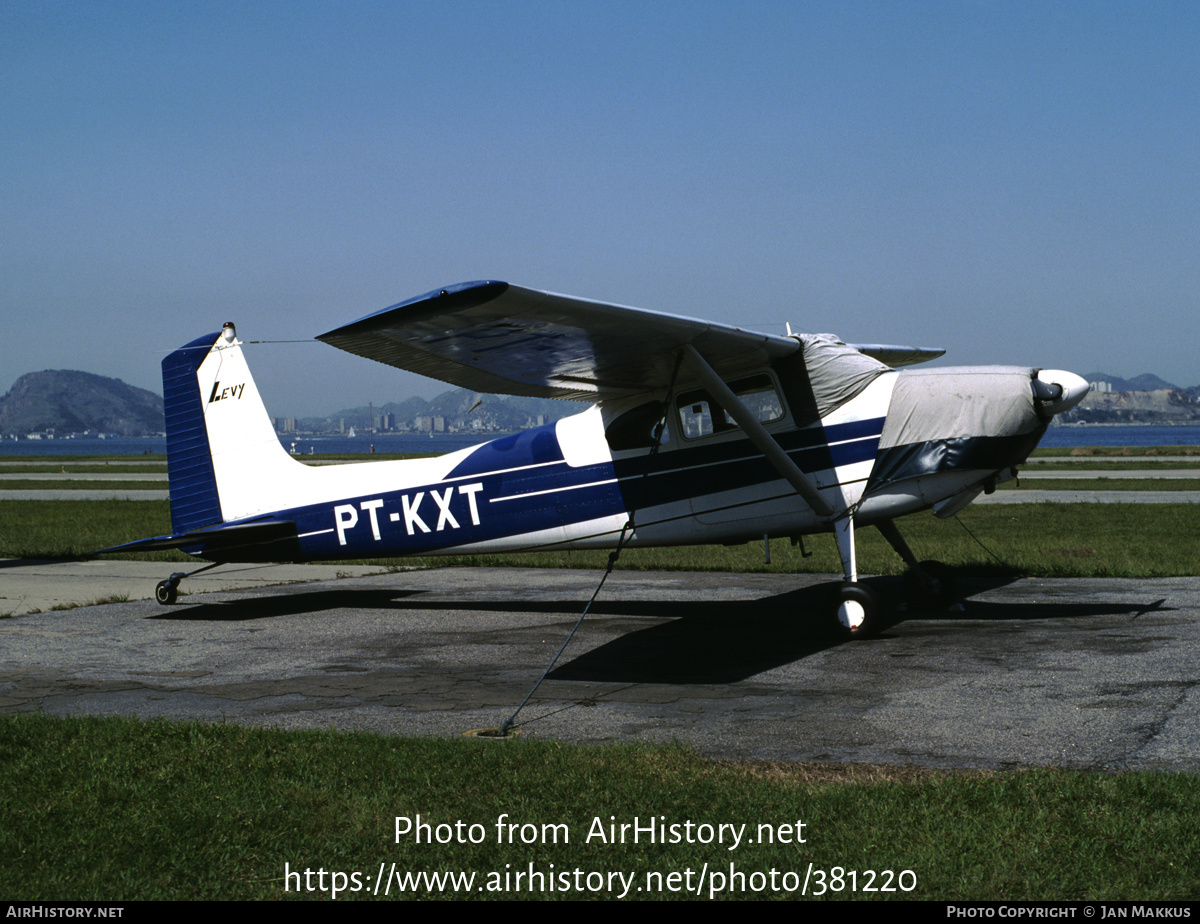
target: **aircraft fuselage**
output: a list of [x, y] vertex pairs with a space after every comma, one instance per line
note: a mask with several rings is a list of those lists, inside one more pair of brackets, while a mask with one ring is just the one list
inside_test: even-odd
[[[192, 550], [220, 560], [334, 559], [574, 548], [611, 548], [633, 514], [635, 529], [625, 537], [629, 545], [672, 545], [746, 541], [763, 535], [790, 536], [831, 529], [829, 521], [809, 508], [736, 426], [687, 434], [689, 405], [674, 401], [660, 445], [613, 450], [605, 433], [624, 411], [594, 408], [576, 416], [434, 459], [357, 463], [292, 471], [298, 496], [325, 495], [316, 502], [260, 510], [241, 518], [246, 523], [278, 522], [294, 524], [294, 534], [258, 549]], [[860, 522], [898, 516], [933, 506], [992, 481], [1003, 480], [1037, 443], [1046, 421], [1031, 417], [1027, 431], [1003, 438], [955, 434], [880, 451], [894, 386], [903, 376], [923, 373], [889, 371], [824, 419], [798, 428], [782, 399], [765, 425], [785, 452], [839, 511], [857, 506]], [[1021, 376], [1004, 367], [999, 372], [1017, 383], [1013, 401], [1029, 405], [1029, 371]], [[963, 373], [976, 377], [995, 371], [983, 368]], [[894, 471], [886, 484], [879, 479], [890, 466]], [[991, 394], [985, 400], [1002, 402], [1007, 396]], [[646, 426], [646, 442], [653, 442], [652, 428]], [[720, 407], [704, 408], [710, 418]], [[962, 403], [962, 394], [945, 399]], [[957, 446], [955, 459], [946, 449]]]

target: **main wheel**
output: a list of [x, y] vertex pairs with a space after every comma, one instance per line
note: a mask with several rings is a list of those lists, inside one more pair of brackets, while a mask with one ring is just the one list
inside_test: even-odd
[[947, 609], [958, 601], [958, 593], [952, 570], [942, 562], [934, 560], [920, 562], [920, 573], [911, 570], [905, 574], [905, 596], [910, 605], [917, 608], [938, 611]]
[[161, 605], [171, 605], [176, 602], [178, 594], [178, 585], [168, 580], [165, 580], [157, 584], [155, 591], [155, 598]]
[[838, 629], [843, 636], [849, 639], [863, 638], [878, 630], [880, 604], [875, 594], [861, 584], [854, 582], [845, 582], [839, 592], [840, 599], [836, 614]]

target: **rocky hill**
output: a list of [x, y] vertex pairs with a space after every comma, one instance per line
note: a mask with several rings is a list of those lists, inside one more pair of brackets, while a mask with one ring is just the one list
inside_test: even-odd
[[0, 435], [52, 431], [59, 435], [91, 431], [124, 436], [139, 436], [160, 433], [164, 430], [163, 399], [152, 392], [129, 385], [120, 380], [73, 370], [49, 370], [22, 375], [0, 402]]
[[1057, 418], [1062, 423], [1149, 424], [1200, 424], [1200, 403], [1196, 395], [1187, 390], [1175, 388], [1162, 389], [1101, 392], [1091, 391], [1078, 406]]
[[1057, 423], [1129, 424], [1200, 424], [1200, 386], [1181, 388], [1151, 373], [1144, 373], [1131, 379], [1126, 379], [1101, 372], [1093, 372], [1084, 376], [1093, 386], [1092, 390], [1078, 406], [1056, 419]]

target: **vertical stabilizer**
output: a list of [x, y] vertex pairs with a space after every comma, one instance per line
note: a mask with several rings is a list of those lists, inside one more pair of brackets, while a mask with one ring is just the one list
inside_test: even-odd
[[199, 338], [169, 355], [163, 362], [164, 395], [173, 532], [177, 534], [282, 508], [309, 470], [290, 457], [280, 445], [231, 323], [220, 332]]

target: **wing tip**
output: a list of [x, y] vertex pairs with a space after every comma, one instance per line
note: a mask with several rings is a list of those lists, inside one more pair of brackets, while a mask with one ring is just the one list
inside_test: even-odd
[[893, 367], [900, 367], [919, 364], [937, 359], [947, 353], [945, 348], [917, 347], [903, 345], [883, 344], [856, 344], [847, 344], [862, 353]]
[[372, 328], [375, 322], [395, 312], [403, 312], [407, 320], [418, 320], [425, 313], [443, 313], [476, 307], [503, 295], [510, 287], [509, 283], [496, 280], [476, 280], [451, 285], [430, 291], [363, 316], [354, 321], [316, 336], [317, 341], [331, 342], [339, 337]]

